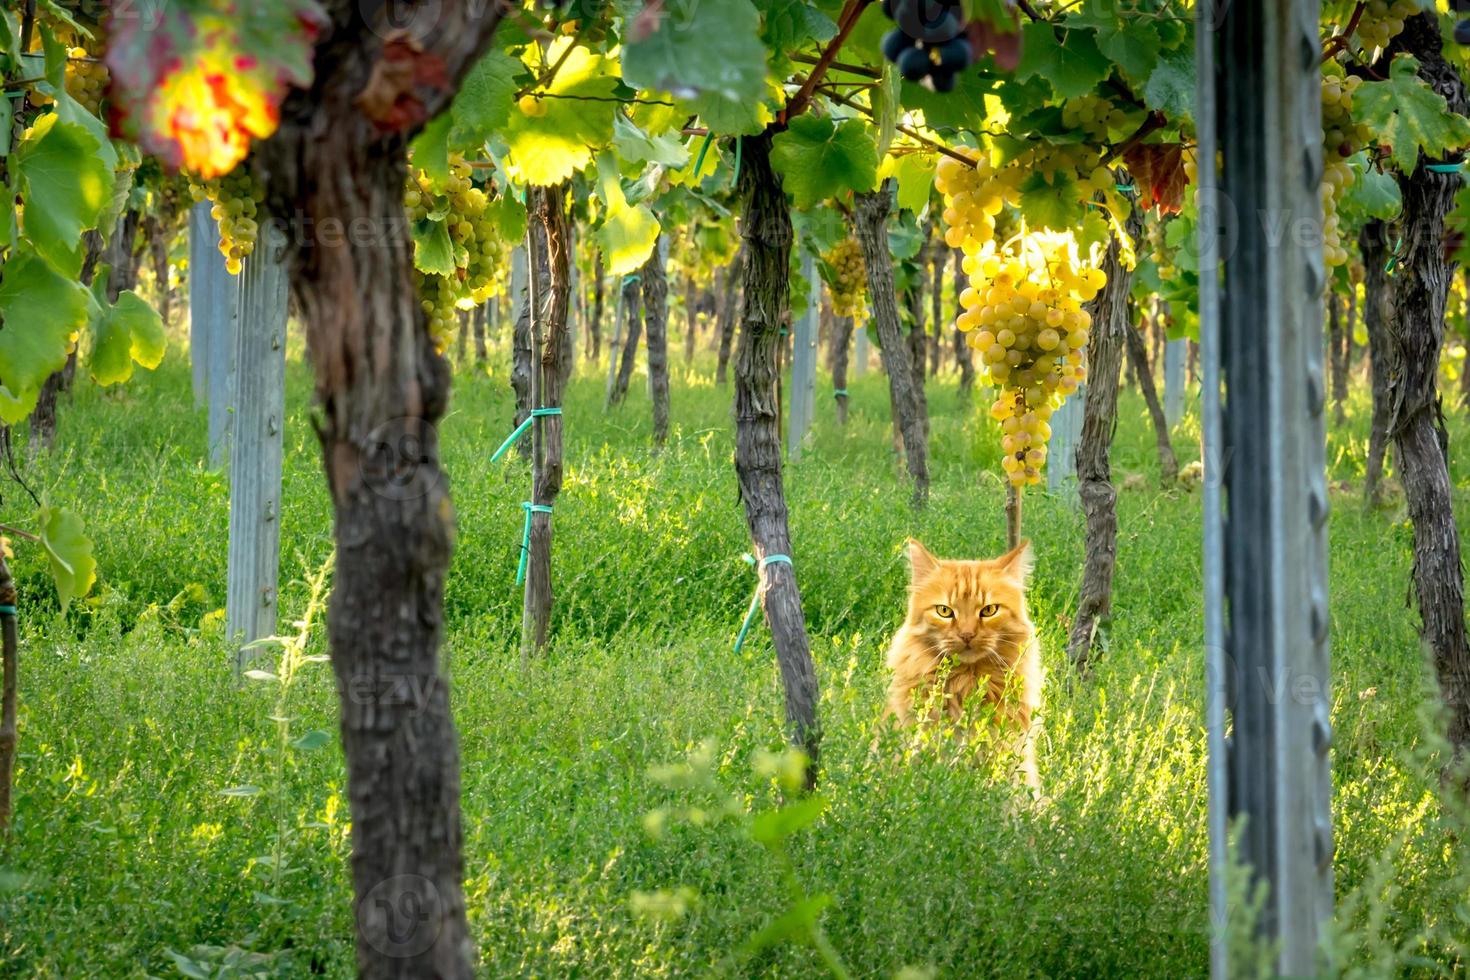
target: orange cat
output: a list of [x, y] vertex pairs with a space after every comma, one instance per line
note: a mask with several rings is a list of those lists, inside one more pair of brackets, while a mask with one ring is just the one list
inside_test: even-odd
[[[966, 699], [976, 692], [995, 706], [997, 722], [1015, 728], [1014, 744], [1026, 785], [1039, 788], [1032, 727], [1033, 716], [1040, 704], [1042, 672], [1034, 628], [1027, 614], [1024, 591], [1033, 560], [1028, 541], [993, 561], [953, 561], [937, 559], [917, 541], [910, 539], [907, 546], [911, 569], [909, 608], [906, 620], [892, 641], [886, 664], [893, 672], [888, 692], [887, 710], [903, 727], [914, 724], [916, 699], [921, 703], [943, 680], [942, 708], [951, 720], [960, 719]], [[937, 720], [937, 708], [929, 720]]]

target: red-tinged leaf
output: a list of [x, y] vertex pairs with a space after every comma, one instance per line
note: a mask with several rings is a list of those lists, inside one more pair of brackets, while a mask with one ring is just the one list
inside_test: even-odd
[[1184, 167], [1183, 148], [1180, 144], [1140, 144], [1127, 149], [1123, 155], [1128, 170], [1139, 188], [1140, 199], [1146, 208], [1156, 206], [1161, 214], [1177, 214], [1182, 208], [1187, 177]]
[[387, 38], [367, 84], [357, 98], [357, 104], [379, 129], [385, 131], [401, 131], [418, 127], [427, 121], [428, 113], [419, 88], [444, 89], [449, 87], [447, 67], [441, 58], [431, 53], [425, 53], [417, 42], [404, 31]]
[[111, 19], [108, 57], [113, 133], [135, 141], [173, 168], [184, 168], [208, 179], [231, 171], [247, 155], [252, 141], [270, 136], [278, 125], [280, 105], [290, 87], [310, 84], [314, 42], [327, 21], [316, 0], [171, 0], [152, 18], [115, 16]]
[[1013, 0], [979, 0], [970, 4], [969, 14], [970, 19], [966, 27], [973, 50], [979, 55], [989, 53], [996, 67], [1003, 71], [1014, 71], [1020, 63], [1022, 52], [1022, 37], [1017, 10]]

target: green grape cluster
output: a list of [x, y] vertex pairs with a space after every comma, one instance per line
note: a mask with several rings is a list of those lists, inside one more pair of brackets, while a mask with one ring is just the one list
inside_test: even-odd
[[1038, 483], [1046, 458], [1052, 413], [1087, 377], [1083, 358], [1090, 337], [1091, 315], [1082, 307], [1106, 285], [1106, 273], [1081, 261], [1075, 240], [1069, 232], [1043, 232], [1026, 234], [998, 249], [991, 243], [967, 254], [962, 264], [970, 283], [959, 295], [963, 311], [956, 324], [982, 359], [982, 375], [1001, 390], [990, 411], [1002, 427], [1002, 467], [1015, 487]]
[[823, 255], [823, 260], [832, 271], [833, 279], [829, 284], [832, 298], [833, 313], [839, 317], [850, 317], [859, 322], [864, 321], [867, 315], [865, 266], [860, 245], [854, 238], [849, 237], [839, 242]]
[[1107, 99], [1097, 95], [1086, 95], [1065, 101], [1061, 109], [1062, 122], [1067, 128], [1083, 130], [1091, 142], [1100, 144], [1110, 142], [1110, 131], [1120, 130], [1127, 126], [1130, 120], [1129, 114]]
[[1359, 21], [1355, 32], [1364, 51], [1385, 48], [1404, 28], [1406, 20], [1419, 12], [1420, 8], [1416, 0], [1369, 0]]
[[244, 258], [253, 253], [258, 237], [258, 219], [264, 200], [263, 188], [246, 169], [238, 168], [229, 174], [204, 182], [190, 181], [190, 195], [194, 201], [209, 200], [212, 204], [211, 214], [218, 224], [220, 238], [219, 248], [226, 261], [227, 270], [233, 275], [240, 275]]
[[66, 66], [65, 87], [69, 95], [94, 115], [100, 115], [102, 100], [108, 83], [108, 70], [103, 62], [90, 56], [84, 47], [72, 47], [69, 52], [69, 59]]
[[1320, 190], [1324, 218], [1323, 233], [1324, 260], [1328, 266], [1339, 266], [1348, 262], [1348, 252], [1342, 242], [1342, 231], [1338, 209], [1342, 196], [1355, 180], [1355, 172], [1346, 161], [1372, 138], [1371, 128], [1353, 118], [1353, 96], [1362, 81], [1358, 76], [1344, 76], [1334, 63], [1329, 62], [1321, 84], [1324, 170]]
[[415, 270], [415, 278], [424, 311], [428, 317], [430, 333], [441, 351], [451, 342], [458, 323], [457, 310], [471, 308], [484, 302], [497, 291], [496, 271], [504, 262], [495, 220], [486, 211], [491, 200], [484, 190], [473, 183], [474, 168], [458, 153], [449, 156], [449, 177], [440, 183], [421, 170], [413, 171], [405, 191], [404, 204], [412, 222], [428, 220], [430, 214], [445, 214], [445, 223], [453, 248], [455, 271], [449, 276]]

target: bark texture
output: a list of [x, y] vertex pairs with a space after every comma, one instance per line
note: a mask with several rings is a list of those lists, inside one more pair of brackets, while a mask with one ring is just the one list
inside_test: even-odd
[[[523, 284], [524, 294], [511, 296], [512, 308], [516, 315], [512, 330], [512, 362], [509, 380], [515, 396], [515, 408], [512, 431], [528, 418], [533, 405], [533, 343], [531, 318], [532, 296], [530, 277], [540, 247], [539, 238], [542, 230], [532, 223], [527, 229], [525, 245], [527, 275]], [[533, 453], [530, 440], [520, 439], [514, 448], [521, 458], [530, 459]]]
[[622, 288], [624, 318], [626, 327], [617, 376], [609, 397], [609, 407], [622, 404], [627, 395], [636, 359], [636, 355], [644, 324], [643, 297], [643, 285], [638, 277], [630, 276], [625, 279]]
[[[1398, 178], [1403, 201], [1402, 226], [1406, 231], [1393, 317], [1388, 321], [1388, 348], [1392, 369], [1388, 431], [1393, 439], [1414, 534], [1414, 592], [1422, 619], [1421, 638], [1430, 650], [1447, 716], [1447, 733], [1458, 763], [1470, 760], [1470, 651], [1464, 618], [1463, 569], [1447, 464], [1448, 442], [1436, 383], [1443, 336], [1445, 307], [1453, 269], [1445, 254], [1445, 217], [1452, 209], [1461, 176], [1428, 171], [1422, 159], [1413, 173]], [[1470, 98], [1456, 69], [1443, 59], [1438, 21], [1422, 13], [1409, 19], [1398, 42], [1419, 59], [1419, 75], [1446, 99], [1450, 110], [1465, 116], [1470, 109]], [[1459, 774], [1470, 785], [1470, 774]]]
[[1359, 234], [1359, 246], [1365, 269], [1363, 318], [1367, 335], [1372, 397], [1371, 425], [1364, 487], [1365, 501], [1371, 508], [1381, 503], [1381, 484], [1387, 446], [1390, 393], [1393, 369], [1387, 325], [1392, 315], [1394, 287], [1386, 272], [1388, 256], [1387, 228], [1383, 222], [1374, 220], [1364, 225]]
[[699, 313], [696, 287], [692, 277], [686, 277], [683, 286], [684, 308], [685, 318], [684, 361], [687, 366], [693, 363], [696, 346], [699, 322]]
[[1132, 365], [1138, 385], [1145, 399], [1155, 433], [1161, 468], [1161, 480], [1166, 486], [1174, 483], [1178, 476], [1178, 463], [1172, 447], [1167, 419], [1159, 399], [1153, 376], [1149, 368], [1146, 348], [1142, 332], [1130, 323], [1125, 325], [1123, 332], [1129, 361]]
[[[535, 348], [533, 386], [540, 408], [558, 408], [563, 405], [566, 360], [571, 356], [568, 329], [570, 290], [569, 234], [566, 213], [566, 185], [529, 189], [529, 216], [538, 226], [539, 251], [531, 266], [536, 317], [531, 331]], [[541, 651], [547, 642], [553, 598], [552, 573], [553, 513], [532, 512], [523, 609], [522, 658]], [[553, 508], [563, 482], [563, 416], [538, 416], [531, 430], [533, 479], [531, 504]]]
[[916, 392], [914, 367], [910, 362], [909, 350], [901, 329], [885, 223], [893, 204], [894, 187], [890, 180], [877, 190], [856, 195], [853, 219], [854, 231], [863, 252], [874, 324], [878, 332], [883, 364], [888, 377], [892, 413], [903, 443], [907, 468], [914, 485], [912, 499], [914, 506], [921, 507], [928, 502], [929, 486], [927, 455], [926, 420], [920, 416], [920, 395]]
[[849, 353], [854, 326], [853, 317], [840, 317], [836, 319], [831, 344], [831, 367], [838, 425], [845, 427], [847, 423], [849, 396], [847, 392]]
[[[14, 761], [18, 740], [17, 718], [18, 710], [18, 643], [16, 617], [13, 613], [0, 612], [0, 836], [7, 832], [13, 816], [12, 794]], [[0, 554], [0, 604], [15, 608], [17, 601], [16, 587], [4, 557]]]
[[[771, 133], [742, 138], [743, 166], [738, 190], [742, 201], [743, 307], [735, 370], [735, 409], [737, 429], [735, 464], [746, 520], [756, 557], [792, 554], [782, 472], [779, 424], [777, 351], [786, 315], [792, 230], [787, 198], [770, 162]], [[759, 567], [761, 604], [772, 635], [784, 688], [787, 729], [792, 740], [809, 757], [808, 786], [814, 783], [819, 762], [818, 685], [793, 565], [777, 562]]]
[[[1115, 238], [1110, 244], [1103, 265], [1108, 284], [1088, 306], [1094, 324], [1087, 351], [1088, 379], [1081, 434], [1076, 451], [1078, 490], [1086, 520], [1084, 566], [1077, 613], [1073, 621], [1068, 646], [1069, 658], [1080, 673], [1087, 669], [1099, 623], [1110, 615], [1112, 578], [1116, 561], [1116, 490], [1111, 482], [1110, 451], [1115, 428], [1118, 386], [1126, 332], [1131, 330], [1127, 312], [1132, 273], [1121, 264], [1119, 243]], [[1142, 229], [1141, 217], [1135, 209], [1127, 223], [1127, 233], [1136, 240]]]
[[490, 303], [495, 303], [493, 299], [488, 303], [482, 304], [475, 309], [472, 323], [475, 355], [476, 364], [483, 364], [487, 359], [486, 332], [486, 323], [489, 316]]
[[644, 292], [649, 380], [652, 405], [653, 440], [656, 450], [666, 445], [669, 429], [670, 395], [668, 352], [668, 285], [665, 264], [668, 246], [660, 234], [660, 239], [642, 269], [642, 283]]
[[[391, 131], [369, 116], [382, 106], [365, 95], [384, 86], [385, 39], [396, 36], [387, 8], [332, 0], [314, 57], [313, 84], [287, 95], [277, 133], [254, 149], [252, 163], [267, 192], [268, 212], [314, 227], [382, 229], [370, 242], [354, 235], [290, 236], [288, 265], [315, 378], [318, 431], [333, 508], [337, 553], [327, 632], [339, 699], [350, 808], [358, 976], [365, 978], [468, 978], [474, 975], [462, 884], [459, 755], [446, 678], [440, 669], [444, 582], [451, 558], [454, 518], [434, 428], [447, 404], [450, 373], [431, 340], [412, 278], [412, 250], [403, 203], [407, 143], [415, 126]], [[399, 96], [425, 120], [443, 110], [467, 70], [489, 45], [499, 19], [499, 9], [446, 4], [415, 39], [442, 70], [443, 87], [422, 85]]]
[[716, 379], [717, 384], [726, 384], [727, 373], [736, 327], [740, 318], [741, 291], [744, 278], [744, 268], [746, 261], [745, 247], [742, 240], [742, 245], [726, 271], [724, 293], [718, 320], [719, 344]]
[[1331, 380], [1334, 421], [1341, 426], [1345, 421], [1345, 405], [1348, 383], [1347, 368], [1352, 326], [1350, 318], [1343, 315], [1345, 304], [1342, 297], [1330, 291], [1325, 298], [1329, 313], [1328, 351]]
[[590, 360], [595, 363], [600, 359], [602, 340], [602, 323], [604, 308], [605, 282], [605, 269], [602, 251], [598, 249], [594, 255], [591, 313], [588, 320], [587, 341], [587, 351]]
[[[972, 354], [965, 334], [956, 325], [952, 331], [954, 354], [960, 375], [959, 393], [962, 403], [968, 403], [975, 382], [976, 374]], [[953, 282], [955, 297], [955, 321], [957, 322], [960, 311], [959, 297], [967, 284], [963, 268], [963, 251], [957, 249], [953, 251]]]

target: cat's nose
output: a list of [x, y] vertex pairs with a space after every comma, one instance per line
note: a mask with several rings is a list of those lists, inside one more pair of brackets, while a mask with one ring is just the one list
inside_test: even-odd
[[964, 643], [968, 644], [975, 638], [976, 633], [972, 631], [967, 631], [963, 632], [958, 632], [958, 638]]

